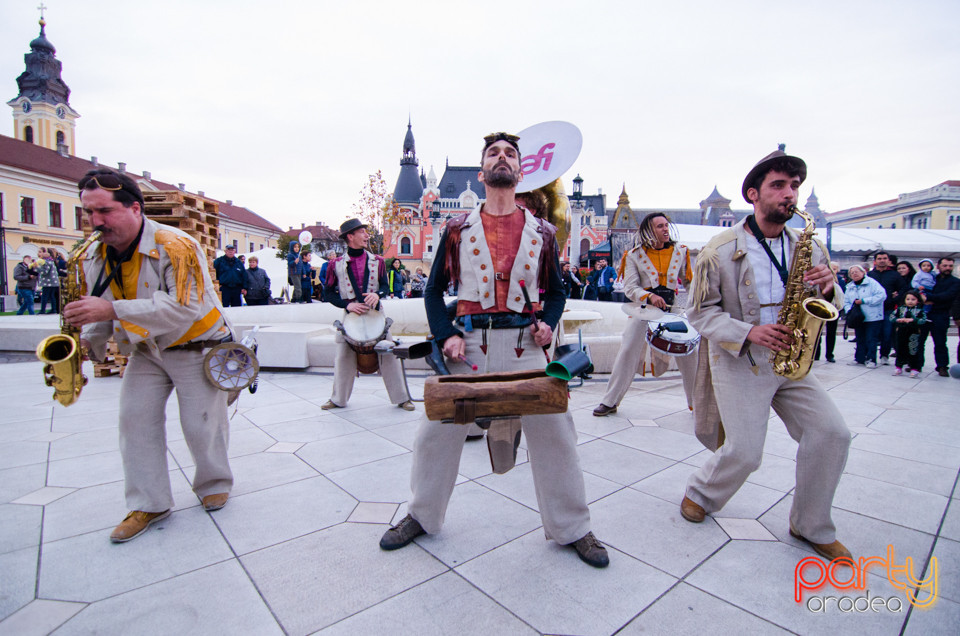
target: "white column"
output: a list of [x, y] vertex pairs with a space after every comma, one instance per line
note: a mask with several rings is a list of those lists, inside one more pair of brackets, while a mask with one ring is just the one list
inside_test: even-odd
[[571, 211], [572, 219], [571, 228], [570, 263], [575, 268], [579, 268], [580, 259], [581, 226], [583, 211], [583, 201], [572, 201]]

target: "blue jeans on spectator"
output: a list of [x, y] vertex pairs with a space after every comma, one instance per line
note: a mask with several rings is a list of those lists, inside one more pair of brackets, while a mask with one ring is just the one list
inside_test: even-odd
[[223, 306], [226, 307], [234, 306], [238, 307], [242, 306], [242, 295], [240, 286], [221, 286], [222, 302]]
[[34, 306], [35, 298], [35, 294], [34, 290], [23, 288], [17, 288], [17, 296], [19, 307], [16, 315], [22, 315], [26, 310], [31, 316], [35, 314]]
[[891, 350], [895, 343], [895, 337], [896, 324], [890, 319], [895, 311], [884, 311], [879, 344], [881, 358], [888, 358]]
[[937, 369], [948, 369], [950, 365], [949, 356], [949, 351], [947, 347], [947, 334], [950, 324], [950, 315], [946, 310], [941, 312], [931, 312], [928, 316], [930, 320], [930, 333], [932, 337], [934, 345], [934, 356]]
[[881, 332], [883, 321], [871, 321], [863, 323], [863, 325], [855, 330], [856, 337], [855, 362], [862, 364], [869, 362], [877, 363], [877, 349]]
[[58, 313], [59, 309], [59, 295], [60, 287], [54, 287], [46, 286], [42, 288], [39, 314], [40, 312], [42, 315], [45, 311], [47, 303], [49, 302], [51, 307], [51, 313]]

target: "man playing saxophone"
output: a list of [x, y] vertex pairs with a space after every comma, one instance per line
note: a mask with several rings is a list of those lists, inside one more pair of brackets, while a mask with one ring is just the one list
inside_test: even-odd
[[102, 359], [106, 341], [113, 335], [121, 352], [130, 356], [121, 385], [119, 417], [120, 448], [124, 469], [126, 502], [131, 511], [110, 536], [117, 543], [132, 539], [168, 515], [173, 504], [167, 461], [165, 408], [172, 389], [177, 391], [181, 428], [196, 466], [192, 486], [208, 512], [225, 506], [233, 481], [227, 455], [228, 432], [227, 395], [204, 377], [204, 349], [231, 338], [231, 329], [210, 278], [206, 257], [195, 240], [179, 230], [159, 224], [143, 215], [144, 201], [139, 187], [131, 177], [102, 168], [88, 172], [78, 183], [82, 207], [92, 227], [102, 232], [101, 243], [89, 251], [83, 263], [87, 293], [64, 307], [63, 317], [75, 327], [82, 327], [81, 342], [94, 359]]
[[789, 518], [789, 534], [810, 544], [821, 555], [829, 559], [851, 554], [837, 539], [831, 515], [832, 502], [847, 456], [851, 436], [837, 407], [812, 373], [795, 380], [775, 373], [770, 354], [789, 348], [793, 341], [791, 328], [777, 322], [787, 283], [801, 281], [834, 306], [842, 306], [842, 292], [835, 286], [826, 249], [816, 239], [809, 245], [811, 266], [804, 271], [789, 271], [792, 253], [798, 248], [798, 233], [786, 227], [798, 198], [798, 190], [806, 175], [806, 164], [799, 158], [784, 154], [782, 146], [755, 165], [742, 184], [743, 198], [754, 206], [754, 214], [712, 239], [702, 250], [696, 263], [688, 318], [702, 336], [694, 407], [698, 438], [716, 453], [689, 478], [680, 514], [690, 522], [703, 522], [706, 513], [720, 510], [761, 462], [771, 405], [798, 444], [796, 488]]

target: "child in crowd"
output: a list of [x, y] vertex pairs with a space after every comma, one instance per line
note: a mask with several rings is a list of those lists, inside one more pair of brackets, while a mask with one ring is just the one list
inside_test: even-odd
[[[935, 284], [935, 276], [932, 272], [934, 268], [934, 262], [930, 259], [923, 259], [918, 264], [920, 271], [916, 273], [912, 280], [912, 287], [917, 290], [924, 293], [930, 292]], [[923, 312], [928, 313], [932, 306], [932, 302], [923, 305]]]
[[917, 378], [922, 366], [920, 326], [925, 324], [928, 319], [922, 307], [920, 293], [916, 290], [910, 290], [904, 294], [903, 303], [894, 312], [890, 318], [897, 326], [896, 368], [893, 375], [897, 376], [902, 375], [904, 366], [909, 368], [911, 378]]

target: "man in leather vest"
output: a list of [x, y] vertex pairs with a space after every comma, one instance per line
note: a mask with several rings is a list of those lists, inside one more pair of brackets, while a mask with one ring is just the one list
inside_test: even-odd
[[[797, 381], [774, 373], [770, 353], [787, 349], [793, 342], [791, 330], [777, 321], [799, 233], [785, 226], [807, 171], [803, 160], [785, 154], [781, 148], [761, 160], [748, 174], [742, 186], [743, 198], [754, 206], [754, 214], [710, 240], [698, 256], [687, 317], [701, 334], [694, 409], [698, 437], [714, 454], [689, 478], [680, 513], [687, 521], [702, 523], [706, 513], [720, 510], [761, 463], [771, 406], [799, 445], [796, 458], [796, 487], [787, 525], [791, 536], [806, 542], [825, 558], [850, 557], [850, 552], [837, 539], [831, 512], [832, 503], [847, 457], [851, 435], [838, 408], [812, 372]], [[835, 282], [825, 247], [816, 239], [812, 248], [811, 267], [802, 274], [805, 283], [817, 288], [820, 296], [840, 308], [844, 297]]]
[[[633, 303], [642, 303], [670, 313], [676, 300], [679, 283], [689, 286], [691, 279], [689, 252], [686, 246], [675, 243], [670, 237], [670, 219], [663, 212], [648, 214], [641, 223], [638, 231], [639, 245], [629, 251], [626, 257], [624, 293]], [[613, 367], [606, 394], [593, 412], [594, 416], [604, 416], [616, 412], [640, 365], [644, 363], [647, 346], [647, 320], [631, 316]], [[688, 404], [692, 409], [692, 393], [697, 364], [695, 352], [675, 358], [681, 374]], [[669, 357], [654, 355], [654, 375], [658, 376], [665, 372], [669, 364]]]
[[[430, 330], [442, 348], [452, 373], [470, 372], [463, 358], [473, 361], [486, 373], [544, 368], [543, 347], [550, 345], [565, 304], [565, 295], [560, 273], [554, 227], [516, 204], [515, 189], [522, 176], [517, 136], [497, 132], [485, 138], [479, 181], [485, 184], [487, 201], [470, 213], [449, 222], [438, 247], [424, 297]], [[590, 530], [590, 518], [576, 444], [577, 435], [570, 412], [552, 415], [525, 415], [521, 419], [546, 538], [571, 546], [582, 560], [595, 567], [605, 567], [609, 562], [607, 552]], [[411, 481], [413, 494], [406, 517], [384, 534], [379, 545], [387, 551], [403, 547], [424, 533], [439, 533], [456, 480], [460, 458], [469, 427], [423, 418], [415, 442]], [[459, 283], [455, 324], [449, 319], [442, 294], [451, 280]], [[527, 310], [521, 287], [527, 287], [534, 310], [543, 309], [539, 329]]]
[[[384, 259], [366, 250], [369, 238], [367, 227], [358, 219], [350, 219], [340, 226], [340, 238], [346, 242], [348, 248], [346, 254], [328, 263], [324, 285], [324, 299], [337, 307], [361, 316], [380, 307], [380, 301], [387, 293], [387, 279]], [[337, 349], [335, 363], [333, 392], [331, 398], [320, 408], [327, 410], [345, 407], [351, 395], [357, 372], [357, 354], [341, 334], [336, 334]], [[391, 402], [409, 412], [415, 408], [406, 391], [399, 360], [392, 354], [379, 355], [379, 368]]]
[[231, 338], [233, 333], [210, 277], [206, 257], [197, 241], [182, 231], [155, 222], [143, 216], [143, 195], [131, 177], [102, 168], [88, 172], [79, 182], [80, 199], [91, 226], [103, 232], [99, 243], [89, 249], [83, 265], [87, 289], [84, 295], [64, 308], [64, 319], [81, 330], [81, 343], [95, 360], [103, 360], [107, 340], [113, 336], [121, 353], [129, 356], [120, 392], [119, 429], [127, 505], [132, 511], [109, 537], [116, 543], [128, 541], [169, 515], [174, 503], [169, 479], [165, 426], [165, 408], [171, 391], [176, 388], [181, 429], [196, 466], [192, 486], [207, 512], [224, 507], [234, 482], [227, 456], [229, 429], [226, 394], [204, 376], [204, 350]]

